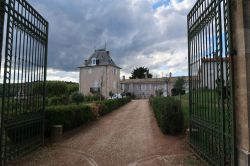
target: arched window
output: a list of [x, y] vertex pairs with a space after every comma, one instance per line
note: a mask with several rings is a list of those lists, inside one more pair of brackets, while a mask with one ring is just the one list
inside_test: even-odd
[[92, 58], [92, 65], [96, 65], [96, 58]]

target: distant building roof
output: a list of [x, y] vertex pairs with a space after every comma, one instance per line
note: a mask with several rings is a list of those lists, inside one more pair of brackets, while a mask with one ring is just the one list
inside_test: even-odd
[[[121, 84], [136, 83], [161, 83], [165, 82], [168, 78], [164, 77], [162, 78], [153, 78], [137, 79], [129, 79], [121, 80]], [[171, 77], [170, 82], [174, 82], [180, 77]], [[182, 79], [183, 77], [186, 82], [187, 80], [188, 82], [189, 78], [188, 76], [182, 76]]]
[[108, 51], [105, 49], [97, 49], [90, 57], [87, 61], [86, 59], [84, 63], [81, 67], [80, 65], [80, 68], [85, 67], [92, 67], [93, 65], [92, 62], [93, 59], [95, 59], [96, 63], [97, 64], [93, 66], [97, 66], [113, 66], [119, 68], [121, 68], [117, 66], [113, 60], [110, 55], [110, 51]]

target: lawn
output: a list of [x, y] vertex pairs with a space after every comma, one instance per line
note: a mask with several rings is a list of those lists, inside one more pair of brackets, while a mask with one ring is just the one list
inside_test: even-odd
[[[204, 118], [204, 120], [209, 121], [213, 121], [217, 119], [218, 120], [216, 117], [218, 117], [218, 94], [213, 90], [201, 90], [197, 91], [194, 91], [193, 94], [193, 101], [194, 107], [192, 116], [193, 115], [200, 118]], [[189, 94], [184, 94], [186, 95], [177, 96], [174, 98], [181, 100], [183, 114], [184, 116], [184, 127], [187, 128], [189, 127]]]
[[183, 95], [179, 97], [181, 100], [182, 108], [184, 119], [184, 127], [185, 129], [189, 128], [189, 96], [190, 95], [186, 94], [184, 95]]

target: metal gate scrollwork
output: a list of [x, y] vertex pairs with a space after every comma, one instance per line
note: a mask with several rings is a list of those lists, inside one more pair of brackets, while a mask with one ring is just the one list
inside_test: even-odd
[[48, 22], [25, 0], [0, 0], [0, 82], [0, 125], [1, 129], [0, 134], [0, 156], [1, 160], [0, 165], [4, 165], [18, 156], [28, 152], [43, 144], [44, 138], [44, 117], [45, 95], [45, 88], [47, 61], [48, 26]]
[[230, 25], [230, 0], [198, 0], [188, 15], [188, 40], [189, 62], [189, 82], [190, 88], [189, 92], [190, 120], [190, 129], [189, 138], [190, 144], [195, 151], [211, 165], [235, 165], [234, 121], [233, 92], [232, 79], [233, 81], [232, 66], [232, 61]]

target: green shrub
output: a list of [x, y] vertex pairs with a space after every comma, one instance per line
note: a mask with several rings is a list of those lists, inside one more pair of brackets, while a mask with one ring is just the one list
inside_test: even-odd
[[120, 99], [113, 99], [101, 101], [97, 102], [97, 104], [99, 108], [99, 115], [102, 116], [103, 116], [111, 112], [116, 109], [117, 109], [122, 106], [131, 101], [131, 98], [122, 98]]
[[102, 100], [106, 99], [102, 96], [98, 95], [94, 95], [90, 96], [92, 95], [86, 95], [88, 96], [84, 96], [84, 101], [87, 102], [100, 101], [100, 99]]
[[61, 97], [52, 97], [48, 98], [48, 103], [49, 107], [51, 105], [60, 105], [61, 103]]
[[[51, 96], [49, 97], [65, 95], [69, 96], [70, 95], [74, 92], [77, 92], [79, 89], [79, 84], [77, 83], [68, 82], [60, 81], [47, 81], [45, 86], [46, 96]], [[44, 91], [44, 84], [39, 82], [40, 83], [34, 83], [33, 88], [33, 92], [38, 95], [43, 95]]]
[[79, 84], [75, 83], [68, 83], [67, 86], [67, 90], [66, 91], [68, 95], [70, 95], [75, 92], [78, 92], [79, 90]]
[[63, 125], [64, 131], [66, 131], [77, 127], [90, 121], [95, 119], [95, 117], [91, 110], [91, 107], [87, 105], [70, 105], [64, 106], [60, 105], [62, 106], [55, 106], [47, 107], [45, 113], [45, 123], [46, 129], [45, 129], [47, 136], [50, 132], [50, 129], [52, 125]]
[[54, 96], [52, 97], [48, 97], [46, 98], [47, 102], [46, 101], [46, 106], [51, 106], [55, 105], [53, 106], [60, 105], [65, 105], [69, 104], [69, 97], [67, 95], [63, 95], [59, 97]]
[[161, 130], [164, 134], [169, 134], [174, 135], [179, 133], [183, 131], [184, 120], [183, 117], [183, 113], [181, 110], [181, 101], [175, 99], [171, 97], [157, 97], [153, 98], [150, 98], [150, 103], [153, 109], [159, 126]]
[[77, 92], [76, 92], [71, 95], [71, 99], [73, 102], [78, 104], [84, 101], [84, 97], [81, 93]]
[[59, 96], [65, 94], [67, 89], [67, 86], [65, 82], [57, 81], [49, 81], [47, 82], [46, 83], [46, 91], [47, 95], [52, 96]]

